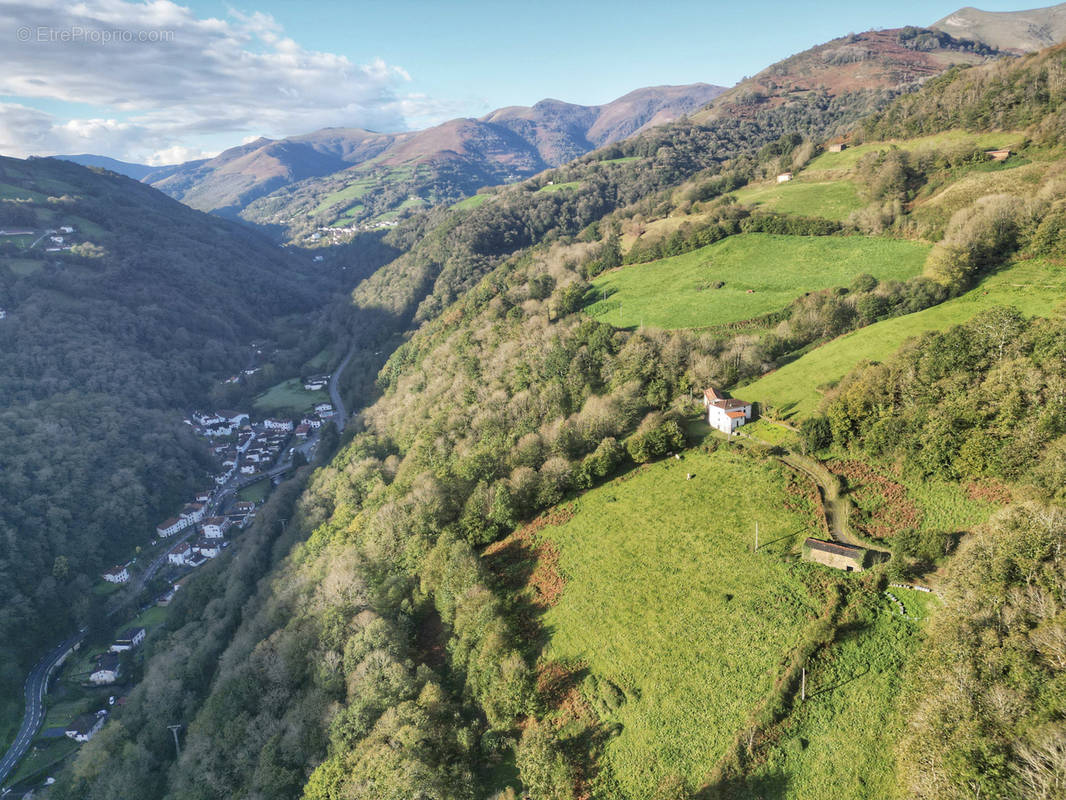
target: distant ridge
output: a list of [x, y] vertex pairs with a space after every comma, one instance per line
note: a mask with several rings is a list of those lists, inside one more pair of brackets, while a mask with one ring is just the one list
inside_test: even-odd
[[52, 156], [54, 158], [71, 162], [88, 167], [95, 167], [107, 169], [113, 172], [141, 181], [149, 174], [163, 170], [174, 169], [176, 165], [164, 167], [156, 167], [117, 160], [109, 157], [90, 154], [79, 154], [77, 155], [62, 155]]
[[1018, 53], [1033, 52], [1066, 40], [1066, 2], [1054, 6], [1010, 12], [990, 12], [971, 7], [964, 7], [934, 23], [929, 27], [945, 32], [958, 39], [968, 39], [986, 44], [997, 49]]
[[[470, 193], [481, 185], [526, 177], [654, 126], [673, 121], [707, 104], [725, 88], [698, 82], [682, 86], [661, 86], [638, 89], [602, 106], [585, 106], [548, 99], [529, 107], [500, 108], [478, 119], [456, 119], [419, 132], [379, 133], [353, 128], [330, 128], [279, 140], [262, 139], [229, 149], [214, 158], [147, 173], [142, 179], [194, 208], [236, 216], [258, 199], [305, 180], [324, 177], [367, 164], [368, 168], [431, 165], [449, 169], [448, 185]], [[436, 192], [413, 186], [410, 193], [428, 197]]]

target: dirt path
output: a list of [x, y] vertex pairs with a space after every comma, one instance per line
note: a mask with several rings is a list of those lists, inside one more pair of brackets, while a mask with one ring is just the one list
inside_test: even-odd
[[775, 448], [774, 458], [787, 466], [808, 476], [817, 484], [825, 514], [829, 535], [835, 541], [845, 544], [863, 547], [869, 550], [878, 550], [858, 538], [849, 526], [850, 502], [843, 494], [840, 479], [819, 462], [814, 459], [789, 451], [780, 445], [776, 445], [739, 430], [737, 435], [756, 443]]

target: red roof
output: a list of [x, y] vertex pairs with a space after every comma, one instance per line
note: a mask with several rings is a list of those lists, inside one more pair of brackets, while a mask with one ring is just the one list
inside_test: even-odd
[[726, 413], [727, 417], [735, 419], [741, 418], [740, 419], [747, 417], [745, 413], [741, 411], [727, 411]]
[[166, 520], [160, 524], [157, 528], [159, 530], [163, 530], [171, 527], [176, 524], [180, 523], [180, 518], [173, 517]]

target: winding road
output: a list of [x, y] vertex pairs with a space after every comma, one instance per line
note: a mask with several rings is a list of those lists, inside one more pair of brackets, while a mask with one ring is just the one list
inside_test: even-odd
[[0, 785], [5, 781], [28, 750], [44, 719], [44, 709], [43, 700], [51, 675], [70, 650], [84, 638], [87, 630], [83, 629], [55, 647], [31, 670], [24, 685], [25, 713], [20, 727], [13, 743], [0, 761]]
[[339, 391], [339, 380], [341, 375], [356, 351], [357, 347], [353, 345], [346, 356], [334, 371], [330, 379], [329, 386], [330, 397], [335, 410], [333, 421], [337, 428], [338, 432], [343, 432], [347, 419], [347, 415], [345, 407]]
[[[45, 714], [43, 701], [51, 676], [70, 650], [84, 639], [86, 632], [84, 628], [59, 644], [43, 657], [28, 675], [24, 686], [25, 708], [23, 719], [14, 741], [0, 761], [0, 787], [4, 783], [29, 749], [43, 722]], [[334, 371], [329, 384], [329, 391], [335, 411], [332, 419], [339, 432], [343, 432], [347, 419], [347, 413], [339, 389], [339, 379], [357, 349], [354, 345]], [[130, 598], [135, 598], [166, 561], [169, 547], [148, 566], [134, 585], [135, 591], [123, 593]], [[291, 459], [255, 477], [255, 481], [261, 480], [264, 475], [271, 478], [284, 473], [292, 468]], [[231, 493], [235, 493], [238, 486], [225, 488], [212, 505], [212, 511], [220, 506]], [[112, 608], [107, 614], [111, 616], [127, 606], [128, 601]], [[190, 529], [174, 543], [180, 542], [192, 535], [194, 529]]]

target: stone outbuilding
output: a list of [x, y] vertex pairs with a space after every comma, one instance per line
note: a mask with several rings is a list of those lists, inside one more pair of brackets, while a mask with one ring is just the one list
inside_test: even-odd
[[804, 541], [802, 552], [803, 559], [846, 571], [862, 571], [870, 566], [870, 552], [864, 548], [810, 537]]

